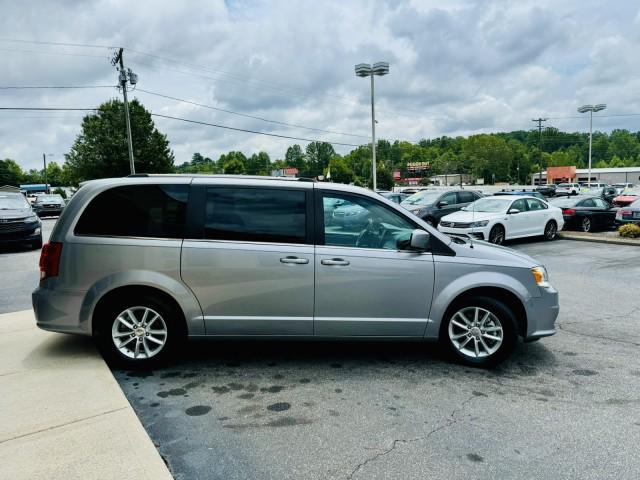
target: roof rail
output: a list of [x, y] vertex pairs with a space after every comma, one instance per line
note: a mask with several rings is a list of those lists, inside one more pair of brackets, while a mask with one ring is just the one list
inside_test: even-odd
[[318, 182], [314, 177], [280, 177], [256, 175], [244, 175], [222, 174], [183, 173], [165, 174], [136, 173], [127, 175], [125, 178], [137, 178], [160, 177], [182, 177], [215, 178], [253, 179], [262, 180], [298, 181], [305, 182]]

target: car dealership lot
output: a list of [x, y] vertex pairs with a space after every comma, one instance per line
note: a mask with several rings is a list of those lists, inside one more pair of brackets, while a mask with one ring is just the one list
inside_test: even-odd
[[[31, 293], [37, 285], [39, 278], [38, 263], [40, 255], [40, 249], [33, 249], [28, 245], [15, 244], [8, 246], [0, 246], [0, 313], [7, 313], [31, 308]], [[42, 233], [44, 242], [48, 241], [49, 236], [58, 217], [49, 217], [42, 219]]]
[[544, 261], [562, 298], [558, 335], [532, 344], [520, 345], [512, 359], [495, 371], [473, 370], [444, 362], [429, 346], [419, 344], [369, 343], [192, 343], [186, 357], [170, 368], [153, 372], [113, 372], [176, 478], [436, 478], [636, 478], [640, 460], [635, 449], [640, 439], [640, 365], [637, 360], [640, 338], [637, 328], [640, 298], [630, 293], [640, 280], [640, 248], [562, 241], [519, 243], [511, 246]]

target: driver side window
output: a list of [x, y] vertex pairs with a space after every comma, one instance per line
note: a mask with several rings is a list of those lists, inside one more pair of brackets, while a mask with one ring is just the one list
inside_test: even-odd
[[324, 244], [330, 246], [338, 246], [364, 248], [374, 248], [394, 250], [401, 249], [408, 244], [414, 227], [409, 221], [385, 206], [364, 197], [349, 195], [327, 193], [323, 195], [324, 227]]

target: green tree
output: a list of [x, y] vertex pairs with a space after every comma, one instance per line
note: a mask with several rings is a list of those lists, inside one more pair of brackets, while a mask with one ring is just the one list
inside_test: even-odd
[[271, 168], [271, 163], [269, 155], [266, 152], [262, 151], [257, 154], [253, 154], [247, 161], [247, 173], [251, 175], [269, 175]]
[[15, 186], [19, 186], [22, 182], [24, 177], [24, 173], [19, 165], [12, 159], [7, 158], [3, 160], [0, 160], [0, 186], [9, 185]]
[[345, 158], [334, 156], [329, 162], [330, 181], [338, 183], [349, 184], [353, 182], [355, 178], [355, 174]]
[[46, 173], [46, 178], [48, 183], [52, 186], [61, 186], [65, 185], [63, 178], [63, 169], [55, 162], [51, 162], [47, 164]]
[[329, 164], [330, 159], [336, 154], [334, 148], [330, 143], [322, 142], [310, 142], [306, 148], [306, 154], [307, 164], [302, 176], [307, 176], [314, 177], [323, 174], [326, 170]]
[[284, 161], [285, 161], [286, 167], [293, 167], [297, 168], [300, 172], [304, 171], [306, 167], [305, 163], [306, 163], [305, 157], [300, 145], [295, 144], [287, 148]]
[[[76, 139], [69, 153], [65, 155], [74, 182], [97, 178], [125, 176], [130, 173], [123, 102], [115, 99], [101, 104], [96, 113], [83, 118], [81, 132]], [[153, 173], [170, 173], [174, 171], [173, 162], [175, 157], [169, 147], [169, 143], [165, 135], [159, 132], [155, 126], [150, 114], [138, 100], [134, 99], [129, 106], [136, 172]]]
[[246, 173], [246, 168], [245, 163], [240, 160], [240, 159], [236, 157], [232, 157], [225, 161], [224, 166], [224, 173], [233, 175], [234, 174], [240, 175]]

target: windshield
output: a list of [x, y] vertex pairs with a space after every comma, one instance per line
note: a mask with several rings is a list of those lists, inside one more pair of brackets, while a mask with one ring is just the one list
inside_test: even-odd
[[23, 195], [19, 194], [7, 195], [0, 194], [0, 210], [21, 209], [27, 209], [31, 207]]
[[42, 195], [37, 198], [37, 201], [41, 203], [52, 202], [60, 202], [63, 198], [59, 195]]
[[509, 198], [485, 198], [475, 201], [463, 209], [469, 211], [481, 212], [494, 213], [505, 211], [510, 204], [513, 200]]
[[410, 196], [401, 202], [404, 205], [429, 205], [434, 203], [440, 196], [443, 192], [435, 191], [429, 191], [425, 190], [416, 193]]

